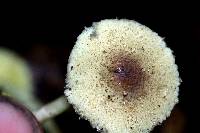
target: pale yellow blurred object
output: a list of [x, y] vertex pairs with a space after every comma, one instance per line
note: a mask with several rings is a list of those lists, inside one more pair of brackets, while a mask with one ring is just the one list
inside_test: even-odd
[[0, 48], [0, 87], [2, 90], [4, 92], [14, 97], [21, 102], [26, 105], [29, 109], [33, 110], [37, 109], [40, 104], [39, 103], [32, 95], [33, 95], [33, 88], [32, 75], [26, 62], [17, 55], [14, 53], [6, 49], [2, 48]]

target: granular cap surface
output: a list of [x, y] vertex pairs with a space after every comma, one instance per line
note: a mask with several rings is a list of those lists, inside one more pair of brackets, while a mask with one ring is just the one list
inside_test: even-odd
[[68, 60], [68, 69], [66, 82], [67, 84], [65, 94], [68, 100], [73, 106], [78, 114], [85, 119], [89, 121], [94, 128], [101, 132], [116, 133], [143, 133], [151, 131], [153, 127], [160, 123], [168, 117], [175, 104], [178, 102], [178, 95], [180, 80], [172, 51], [168, 48], [162, 38], [156, 33], [145, 26], [131, 20], [121, 19], [122, 20], [112, 19], [108, 20], [103, 20], [99, 22], [93, 23], [92, 27], [86, 29], [80, 34]]

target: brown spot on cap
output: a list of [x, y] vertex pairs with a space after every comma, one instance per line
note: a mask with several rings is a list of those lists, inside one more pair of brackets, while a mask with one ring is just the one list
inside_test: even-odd
[[[121, 53], [112, 54], [111, 53], [107, 60], [110, 60], [104, 64], [103, 64], [107, 69], [107, 71], [104, 71], [104, 69], [101, 73], [102, 78], [101, 80], [106, 83], [108, 87], [112, 88], [115, 92], [123, 95], [124, 97], [124, 92], [130, 93], [129, 96], [130, 97], [134, 95], [135, 98], [140, 97], [142, 93], [143, 96], [145, 93], [142, 86], [143, 85], [145, 81], [147, 81], [149, 76], [148, 75], [144, 70], [143, 72], [143, 68], [139, 58], [135, 57], [132, 56], [124, 52], [119, 52]], [[140, 94], [135, 94], [133, 93], [138, 93], [136, 92], [140, 91]]]
[[121, 55], [117, 56], [112, 59], [112, 63], [110, 67], [110, 72], [113, 78], [112, 79], [113, 84], [117, 86], [119, 86], [125, 90], [131, 91], [130, 90], [130, 88], [133, 92], [133, 89], [137, 88], [138, 85], [141, 84], [142, 81], [145, 76], [145, 74], [142, 70], [142, 68], [138, 60], [133, 58], [132, 58], [128, 56], [119, 56]]

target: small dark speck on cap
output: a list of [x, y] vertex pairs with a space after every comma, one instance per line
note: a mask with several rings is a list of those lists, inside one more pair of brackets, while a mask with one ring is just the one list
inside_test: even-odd
[[73, 70], [73, 66], [71, 66], [71, 70]]

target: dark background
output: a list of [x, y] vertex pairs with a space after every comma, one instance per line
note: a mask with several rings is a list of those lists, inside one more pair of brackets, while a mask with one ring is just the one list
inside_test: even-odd
[[[169, 123], [172, 123], [170, 128], [179, 127], [183, 130], [179, 132], [196, 132], [197, 126], [198, 115], [199, 81], [200, 55], [200, 24], [198, 11], [195, 7], [187, 5], [183, 7], [170, 5], [165, 8], [161, 6], [158, 10], [157, 6], [148, 8], [139, 5], [139, 8], [134, 8], [138, 6], [136, 5], [125, 7], [122, 5], [118, 7], [102, 7], [100, 8], [82, 7], [79, 11], [77, 6], [71, 7], [66, 5], [66, 7], [57, 8], [51, 7], [44, 9], [42, 5], [38, 12], [38, 8], [34, 7], [28, 10], [29, 6], [24, 10], [17, 9], [13, 11], [8, 10], [2, 10], [1, 14], [0, 35], [0, 46], [2, 46], [13, 50], [28, 61], [32, 68], [34, 76], [36, 89], [36, 95], [40, 98], [43, 103], [47, 103], [63, 94], [65, 83], [67, 60], [71, 50], [76, 41], [77, 36], [81, 33], [84, 28], [91, 26], [92, 22], [112, 18], [121, 18], [132, 19], [140, 23], [145, 25], [157, 33], [162, 37], [164, 37], [167, 44], [174, 52], [176, 63], [178, 66], [180, 76], [183, 81], [180, 86], [180, 102], [176, 107], [179, 112], [168, 119]], [[97, 131], [92, 128], [88, 122], [84, 120], [79, 120], [79, 117], [71, 107], [70, 110], [55, 118], [63, 132], [84, 132], [93, 133]], [[155, 128], [153, 132], [163, 132], [162, 129], [166, 126], [168, 122], [165, 123]], [[36, 72], [39, 68], [40, 73]]]

